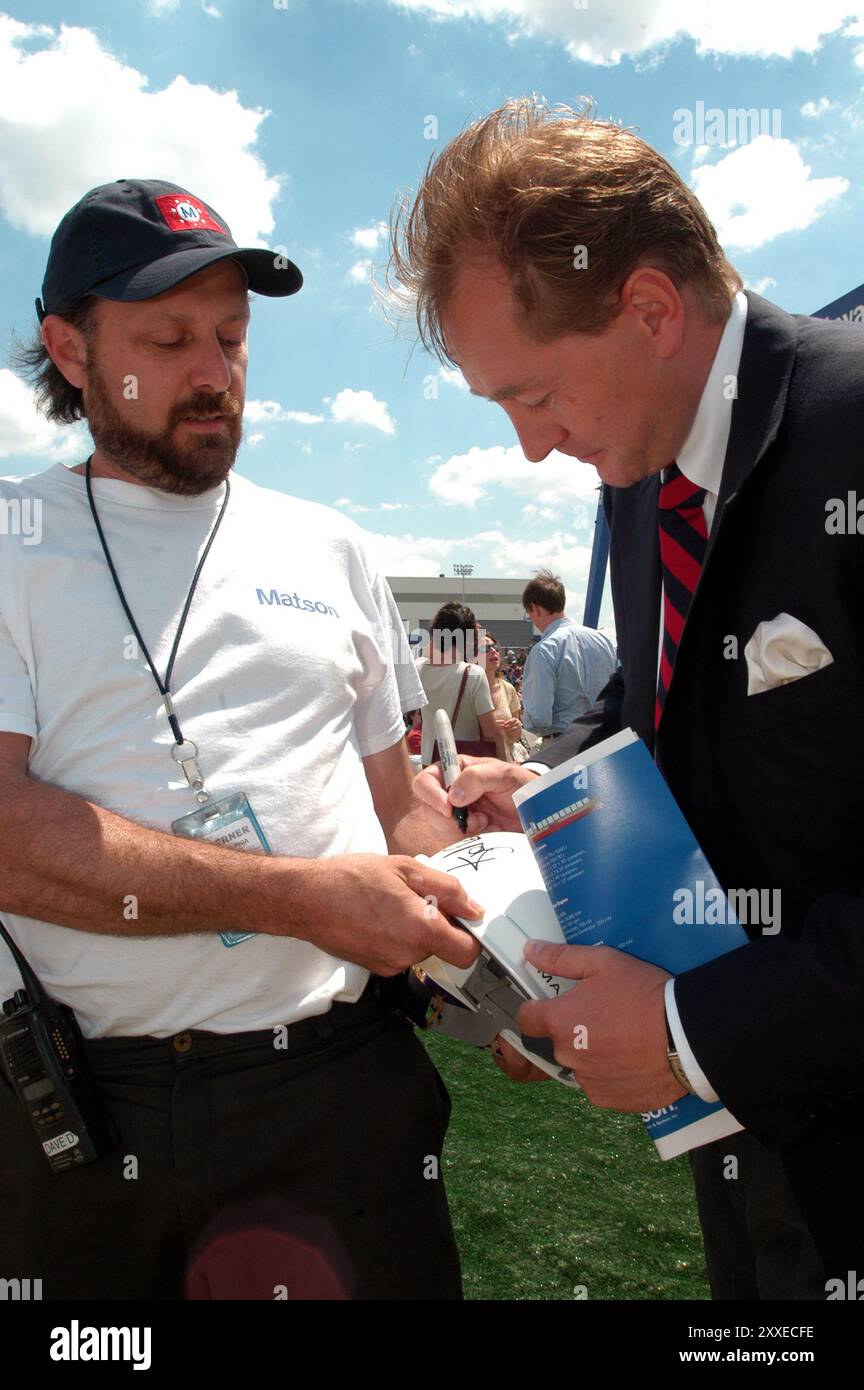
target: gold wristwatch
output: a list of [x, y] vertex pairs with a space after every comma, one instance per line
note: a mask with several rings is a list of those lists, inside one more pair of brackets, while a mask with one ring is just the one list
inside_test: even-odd
[[680, 1058], [664, 1007], [664, 1015], [667, 1037], [667, 1059], [670, 1068], [677, 1082], [689, 1093], [694, 1093], [694, 1089], [688, 1078]]

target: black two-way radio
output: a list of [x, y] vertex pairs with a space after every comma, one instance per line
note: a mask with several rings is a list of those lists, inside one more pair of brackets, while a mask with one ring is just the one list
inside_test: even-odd
[[0, 920], [0, 932], [18, 966], [24, 987], [3, 1003], [0, 1021], [0, 1058], [7, 1076], [31, 1122], [52, 1170], [57, 1173], [86, 1164], [113, 1150], [120, 1136], [106, 1109], [88, 1068], [81, 1029], [71, 1008], [48, 997], [40, 981]]

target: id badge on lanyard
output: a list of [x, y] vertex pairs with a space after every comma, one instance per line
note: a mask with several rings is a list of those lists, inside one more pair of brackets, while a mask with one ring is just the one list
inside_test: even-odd
[[[180, 640], [202, 568], [224, 517], [230, 494], [230, 481], [225, 479], [225, 494], [219, 514], [197, 566], [173, 643], [164, 680], [160, 678], [147, 647], [131, 612], [114, 566], [97, 512], [91, 486], [91, 455], [85, 463], [85, 480], [89, 505], [106, 561], [118, 596], [162, 697], [175, 743], [170, 751], [173, 759], [182, 770], [200, 808], [172, 822], [172, 833], [190, 838], [207, 839], [230, 847], [268, 854], [273, 852], [244, 792], [236, 792], [212, 803], [197, 762], [198, 750], [193, 741], [184, 739], [170, 693], [171, 678]], [[225, 930], [219, 934], [224, 946], [232, 947], [255, 936], [255, 932]]]
[[[272, 854], [265, 835], [245, 793], [238, 792], [211, 802], [171, 823], [172, 833], [181, 836], [204, 839], [236, 849], [243, 849]], [[225, 931], [218, 933], [225, 946], [234, 946], [257, 935], [253, 932]]]

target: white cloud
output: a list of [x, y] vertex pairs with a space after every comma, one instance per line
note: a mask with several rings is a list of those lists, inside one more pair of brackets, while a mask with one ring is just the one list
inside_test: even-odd
[[322, 423], [324, 419], [322, 415], [300, 410], [285, 410], [278, 418], [282, 420], [287, 420], [306, 425], [310, 425]]
[[446, 569], [447, 557], [464, 550], [464, 541], [437, 537], [416, 537], [409, 533], [399, 536], [368, 532], [372, 543], [374, 557], [383, 573], [395, 575], [436, 576]]
[[[577, 611], [581, 610], [591, 558], [591, 547], [571, 533], [557, 530], [536, 540], [526, 540], [523, 536], [513, 537], [497, 532], [488, 534], [489, 558], [492, 571], [497, 575], [530, 574], [542, 567], [548, 568], [561, 576], [567, 590], [569, 606]], [[581, 597], [578, 605], [573, 602], [577, 594]]]
[[345, 388], [337, 393], [336, 398], [325, 398], [325, 403], [330, 405], [331, 417], [338, 423], [346, 423], [370, 426], [390, 435], [395, 433], [396, 427], [385, 402], [377, 400], [370, 391]]
[[388, 502], [383, 502], [379, 504], [382, 511], [392, 511], [408, 509], [409, 505], [410, 504], [398, 502], [394, 503]]
[[708, 145], [706, 142], [701, 144], [694, 144], [691, 148], [692, 157], [691, 162], [691, 167], [694, 168], [701, 164], [709, 161], [717, 152], [717, 148], [732, 148], [732, 146], [725, 145], [720, 147]]
[[[179, 6], [181, 0], [146, 0], [146, 7], [153, 15], [160, 18], [175, 11]], [[206, 0], [200, 0], [200, 7], [209, 17], [222, 18], [222, 11], [215, 5], [210, 3]]]
[[[388, 233], [387, 223], [380, 220], [367, 227], [356, 227], [350, 234], [350, 241], [354, 247], [366, 252], [373, 252], [386, 240]], [[373, 276], [373, 260], [368, 256], [364, 256], [353, 263], [348, 272], [348, 278], [355, 284], [370, 284]]]
[[262, 432], [257, 432], [246, 437], [245, 442], [248, 447], [253, 448], [262, 442], [265, 436]]
[[[848, 104], [840, 113], [841, 119], [849, 125], [856, 132], [860, 131], [864, 125], [864, 87], [856, 99]], [[862, 56], [864, 56], [864, 48], [862, 48]]]
[[325, 416], [300, 410], [289, 410], [282, 407], [278, 402], [267, 400], [252, 400], [245, 401], [244, 412], [244, 419], [247, 424], [293, 422], [308, 425], [322, 423]]
[[752, 281], [745, 277], [745, 287], [760, 295], [764, 295], [767, 289], [774, 287], [777, 283], [776, 279], [770, 275], [766, 275]]
[[517, 495], [530, 497], [534, 505], [559, 508], [571, 506], [583, 511], [587, 508], [592, 517], [596, 509], [598, 476], [593, 466], [554, 451], [541, 464], [528, 462], [519, 445], [508, 446], [497, 445], [487, 448], [473, 446], [464, 454], [454, 455], [436, 467], [429, 480], [429, 491], [440, 501], [450, 505], [472, 506], [487, 498], [495, 487], [502, 487]]
[[343, 497], [336, 500], [333, 505], [341, 509], [354, 513], [362, 513], [371, 511], [370, 507], [364, 504], [356, 503], [347, 497]]
[[379, 221], [365, 228], [355, 228], [351, 234], [351, 240], [353, 245], [358, 248], [369, 251], [375, 250], [386, 238], [388, 234], [387, 222]]
[[388, 0], [393, 7], [442, 19], [477, 19], [500, 24], [510, 42], [519, 34], [561, 41], [572, 58], [595, 64], [617, 64], [623, 56], [638, 57], [678, 40], [692, 38], [698, 54], [721, 53], [738, 56], [789, 57], [796, 51], [815, 52], [824, 36], [842, 29], [851, 35], [858, 32], [850, 23], [864, 16], [860, 0], [820, 0], [820, 4], [789, 4], [787, 0], [725, 0], [721, 3], [694, 4], [692, 0], [607, 0], [580, 4], [573, 0]]
[[[864, 38], [864, 17], [859, 14], [857, 20], [851, 23], [847, 31], [851, 35], [857, 38]], [[860, 67], [864, 67], [864, 45], [857, 50], [855, 57], [855, 64]]]
[[823, 96], [817, 101], [808, 101], [801, 108], [801, 114], [806, 117], [818, 119], [827, 112], [836, 108], [837, 103], [833, 102], [828, 98]]
[[147, 75], [113, 55], [96, 33], [82, 27], [26, 25], [0, 14], [0, 201], [0, 213], [14, 226], [36, 236], [50, 236], [61, 216], [91, 187], [123, 177], [158, 177], [190, 189], [227, 219], [239, 244], [261, 244], [275, 228], [272, 206], [280, 191], [280, 179], [268, 174], [255, 146], [266, 111], [244, 107], [234, 91], [220, 92], [179, 75], [160, 91], [149, 91]]
[[463, 374], [460, 369], [442, 365], [439, 369], [437, 375], [441, 381], [462, 391], [467, 392], [469, 388]]
[[785, 232], [804, 229], [820, 217], [830, 202], [848, 190], [850, 181], [839, 177], [813, 178], [811, 169], [804, 161], [798, 148], [789, 140], [762, 135], [712, 164], [703, 163], [691, 173], [693, 188], [715, 225], [720, 242], [726, 247], [749, 252]]
[[368, 532], [377, 563], [385, 574], [395, 576], [435, 577], [441, 572], [452, 578], [454, 595], [461, 593], [461, 580], [450, 574], [453, 561], [469, 559], [476, 567], [471, 583], [481, 578], [528, 577], [539, 568], [548, 567], [560, 575], [567, 591], [568, 609], [575, 617], [582, 614], [591, 554], [590, 546], [571, 532], [556, 530], [535, 541], [511, 535], [503, 529], [493, 529], [457, 537], [415, 536], [410, 533], [397, 535]]
[[72, 426], [59, 426], [49, 422], [36, 409], [32, 392], [23, 380], [6, 367], [0, 370], [0, 457], [31, 456], [46, 464], [77, 458], [82, 460], [91, 450], [89, 435], [83, 422]]

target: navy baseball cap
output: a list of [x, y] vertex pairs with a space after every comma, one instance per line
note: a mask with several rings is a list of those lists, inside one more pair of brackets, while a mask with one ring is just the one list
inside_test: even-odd
[[303, 285], [301, 270], [283, 255], [263, 248], [238, 248], [227, 224], [210, 206], [178, 185], [158, 180], [124, 179], [92, 189], [63, 217], [52, 238], [41, 297], [35, 301], [39, 322], [49, 313], [62, 313], [89, 294], [117, 301], [140, 301], [160, 295], [209, 265], [228, 258], [243, 265], [251, 291], [268, 297], [293, 294]]

